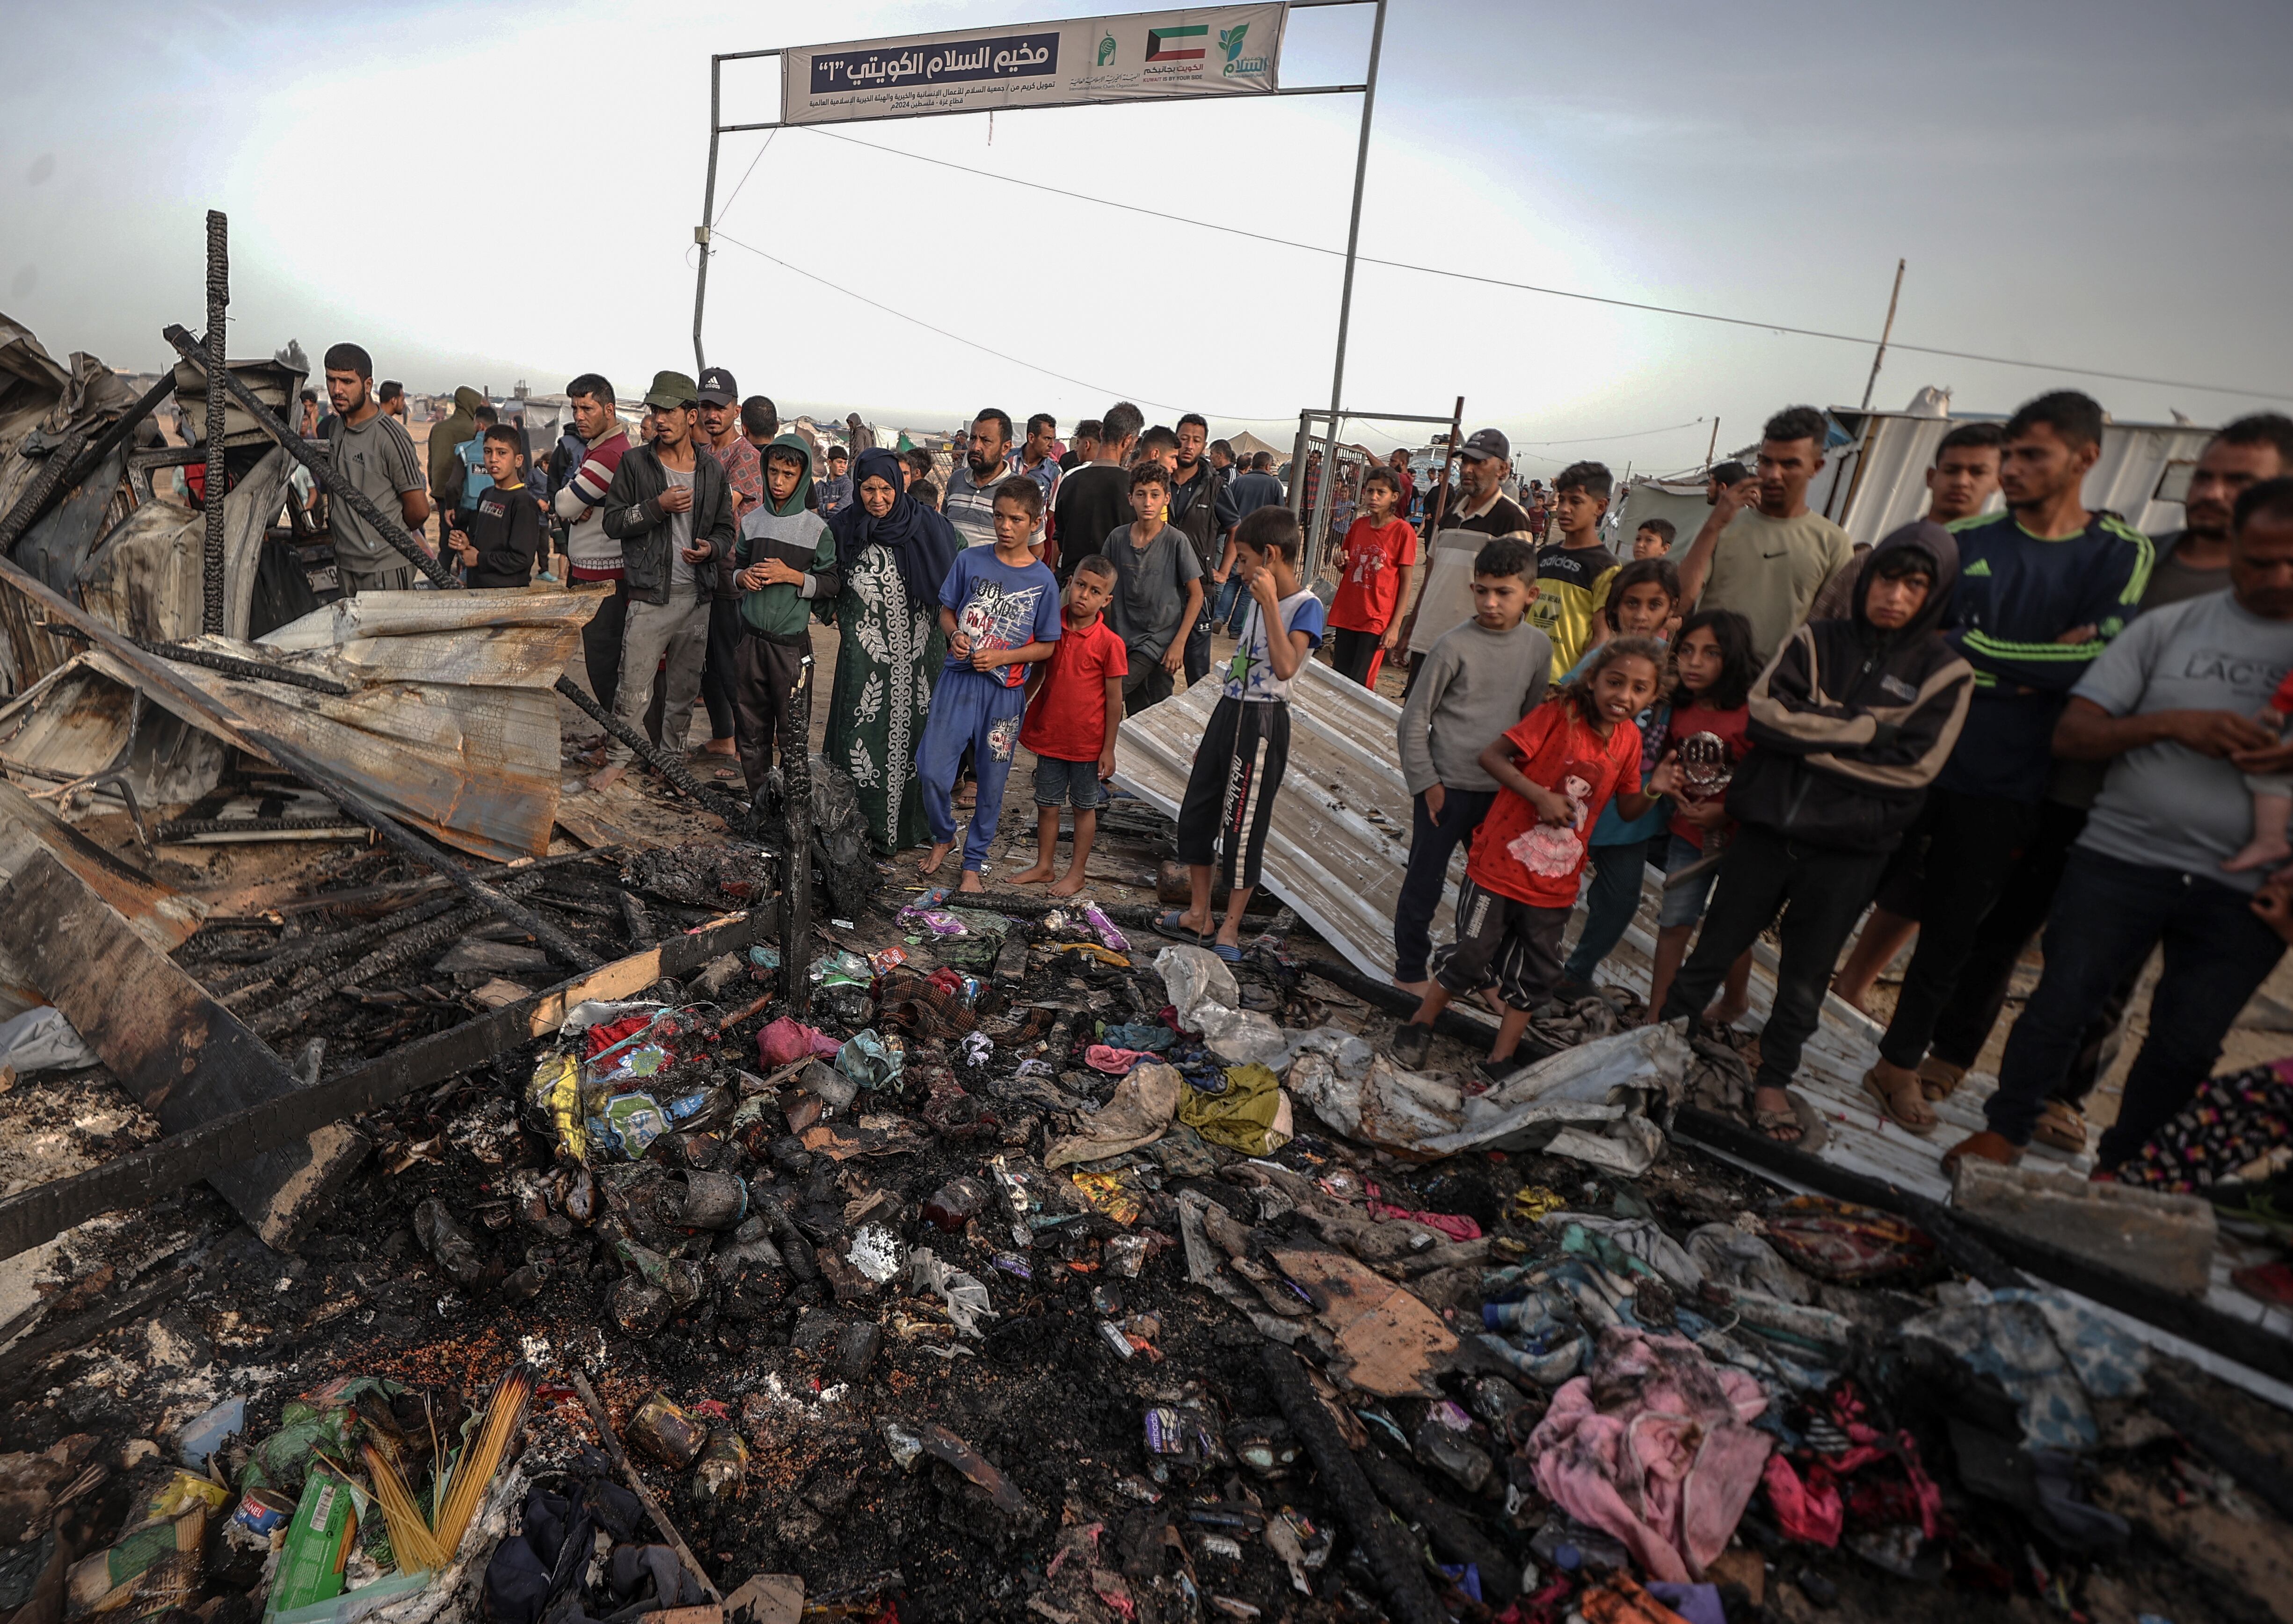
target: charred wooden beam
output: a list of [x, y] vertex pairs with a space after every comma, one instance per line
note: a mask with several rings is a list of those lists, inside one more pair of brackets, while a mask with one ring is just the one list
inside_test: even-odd
[[798, 677], [787, 708], [779, 743], [786, 826], [782, 981], [791, 1014], [800, 1020], [808, 1014], [813, 852], [812, 777], [809, 765], [810, 708], [814, 662], [808, 651], [801, 662]]
[[229, 296], [227, 219], [220, 211], [208, 210], [206, 216], [207, 239], [206, 291], [207, 305], [206, 471], [203, 505], [205, 521], [202, 558], [202, 631], [217, 636], [226, 630], [224, 592], [226, 542], [225, 525], [226, 473], [223, 445], [227, 409], [225, 382], [230, 376], [226, 359], [226, 311]]
[[480, 1017], [416, 1041], [322, 1083], [228, 1114], [84, 1172], [0, 1197], [0, 1258], [23, 1251], [103, 1212], [138, 1206], [255, 1156], [294, 1143], [326, 1124], [348, 1119], [469, 1071], [510, 1050], [555, 1032], [572, 1006], [587, 999], [614, 1000], [634, 997], [666, 977], [685, 977], [721, 954], [777, 936], [778, 909], [770, 903], [691, 934], [680, 934]]
[[[175, 1133], [302, 1090], [302, 1082], [263, 1042], [142, 937], [89, 886], [51, 854], [42, 850], [0, 888], [0, 916], [11, 919], [12, 954], [33, 983], [66, 1017], [130, 1094], [168, 1130]], [[368, 1140], [347, 1125], [325, 1124], [290, 1142], [216, 1168], [206, 1176], [267, 1245], [288, 1252], [311, 1214], [367, 1154]]]
[[633, 728], [596, 700], [568, 676], [559, 676], [555, 689], [634, 753], [641, 762], [691, 799], [728, 819], [739, 816], [744, 808], [739, 800], [695, 779], [685, 767], [655, 747], [640, 731]]

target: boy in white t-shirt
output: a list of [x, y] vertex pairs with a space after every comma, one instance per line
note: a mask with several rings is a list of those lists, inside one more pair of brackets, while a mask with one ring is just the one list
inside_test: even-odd
[[[1260, 877], [1274, 801], [1285, 768], [1289, 733], [1288, 685], [1322, 641], [1325, 617], [1320, 601], [1299, 579], [1298, 563], [1302, 537], [1297, 519], [1286, 507], [1265, 507], [1246, 515], [1234, 533], [1236, 567], [1250, 594], [1244, 628], [1225, 676], [1222, 693], [1198, 746], [1176, 824], [1179, 856], [1189, 868], [1191, 902], [1187, 909], [1166, 911], [1157, 922], [1156, 930], [1176, 940], [1209, 948], [1228, 962], [1240, 961], [1240, 922]], [[1211, 893], [1214, 861], [1228, 894], [1225, 918], [1212, 938]]]

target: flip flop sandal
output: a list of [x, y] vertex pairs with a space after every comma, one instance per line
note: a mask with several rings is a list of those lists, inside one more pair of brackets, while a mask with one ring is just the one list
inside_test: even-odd
[[1211, 939], [1204, 943], [1219, 959], [1231, 966], [1239, 966], [1244, 960], [1244, 951], [1238, 945], [1221, 942]]
[[[1888, 1095], [1868, 1071], [1862, 1080], [1863, 1091], [1877, 1104], [1883, 1116], [1907, 1131], [1924, 1137], [1932, 1135], [1938, 1124], [1932, 1112], [1926, 1111], [1925, 1103], [1915, 1081], [1907, 1086], [1900, 1098]], [[1923, 1119], [1907, 1114], [1906, 1106], [1924, 1114]]]
[[1924, 1098], [1932, 1102], [1951, 1097], [1966, 1077], [1966, 1070], [1930, 1055], [1922, 1060], [1916, 1072]]
[[1184, 944], [1200, 947], [1210, 947], [1214, 937], [1209, 933], [1198, 933], [1184, 925], [1182, 910], [1173, 909], [1166, 911], [1155, 921], [1152, 927], [1158, 934]]
[[2087, 1147], [2087, 1129], [2082, 1115], [2073, 1107], [2060, 1100], [2049, 1100], [2045, 1107], [2040, 1119], [2032, 1130], [2032, 1138], [2037, 1142], [2073, 1155], [2082, 1153]]
[[[1762, 1110], [1754, 1105], [1752, 1113], [1754, 1127], [1778, 1143], [1807, 1152], [1819, 1151], [1828, 1142], [1828, 1128], [1821, 1114], [1811, 1103], [1795, 1091], [1787, 1091], [1789, 1111]], [[1782, 1127], [1796, 1127], [1800, 1132], [1795, 1139], [1778, 1139], [1772, 1130]]]
[[[1757, 1131], [1778, 1144], [1799, 1148], [1804, 1137], [1804, 1131], [1796, 1111], [1789, 1109], [1777, 1110], [1754, 1106], [1751, 1112], [1753, 1125]], [[1776, 1129], [1791, 1128], [1798, 1131], [1793, 1138], [1778, 1137]]]

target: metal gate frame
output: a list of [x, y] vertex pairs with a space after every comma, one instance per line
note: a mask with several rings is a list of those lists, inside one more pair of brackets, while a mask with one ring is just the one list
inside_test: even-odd
[[[1441, 475], [1427, 505], [1427, 538], [1434, 534], [1456, 457], [1462, 417], [1463, 397], [1457, 397], [1451, 416], [1446, 418], [1420, 415], [1307, 408], [1300, 410], [1292, 466], [1290, 507], [1306, 534], [1300, 565], [1300, 580], [1312, 580], [1320, 564], [1322, 539], [1332, 505], [1337, 441], [1341, 425], [1344, 420], [1446, 425], [1450, 432]], [[1303, 511], [1303, 474], [1316, 423], [1327, 423], [1327, 432], [1322, 438], [1325, 475], [1318, 482], [1314, 512], [1309, 515]]]

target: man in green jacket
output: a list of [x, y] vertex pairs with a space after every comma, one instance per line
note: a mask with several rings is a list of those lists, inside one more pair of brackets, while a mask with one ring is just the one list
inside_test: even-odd
[[[446, 418], [432, 426], [426, 447], [426, 464], [433, 511], [450, 517], [463, 482], [458, 448], [482, 432], [475, 414], [478, 408], [490, 404], [486, 396], [474, 387], [462, 386], [454, 391], [454, 409]], [[442, 518], [442, 537], [446, 525]]]
[[741, 769], [751, 796], [760, 791], [787, 722], [791, 697], [811, 653], [809, 625], [814, 606], [833, 601], [840, 590], [835, 542], [827, 524], [814, 509], [811, 452], [801, 436], [786, 432], [770, 443], [764, 459], [765, 499], [741, 520], [734, 556], [742, 636], [734, 682], [735, 740]]

